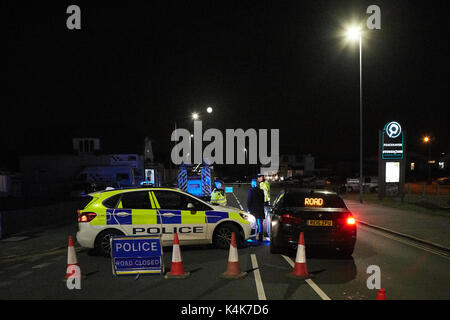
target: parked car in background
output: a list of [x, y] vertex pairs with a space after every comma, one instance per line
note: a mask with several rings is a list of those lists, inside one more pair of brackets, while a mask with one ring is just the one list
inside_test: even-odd
[[[364, 177], [363, 188], [364, 190], [368, 190], [371, 192], [378, 192], [378, 177], [373, 177], [367, 176], [369, 177]], [[344, 185], [344, 191], [349, 192], [359, 192], [360, 187], [360, 183], [359, 178], [347, 178], [346, 182]]]
[[437, 179], [436, 182], [440, 185], [450, 185], [450, 177], [444, 177]]

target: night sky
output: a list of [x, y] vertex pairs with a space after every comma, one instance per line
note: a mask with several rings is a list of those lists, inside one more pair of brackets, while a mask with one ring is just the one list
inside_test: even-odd
[[[389, 121], [398, 121], [407, 133], [408, 150], [427, 153], [419, 140], [425, 133], [434, 137], [432, 153], [448, 152], [450, 134], [448, 92], [449, 26], [446, 2], [430, 1], [217, 1], [179, 1], [137, 2], [61, 1], [57, 3], [2, 1], [3, 43], [2, 76], [4, 80], [1, 108], [0, 168], [16, 168], [18, 155], [71, 152], [71, 137], [100, 137], [105, 153], [142, 153], [145, 135], [154, 140], [154, 152], [168, 158], [171, 146], [170, 135], [174, 125], [191, 129], [190, 113], [194, 111], [201, 112], [211, 104], [214, 114], [201, 116], [205, 126], [217, 128], [255, 128], [280, 129], [281, 153], [311, 153], [320, 161], [359, 160], [359, 59], [357, 45], [344, 46], [340, 33], [347, 22], [357, 18], [365, 24], [367, 7], [374, 3], [381, 8], [381, 30], [366, 30], [363, 42], [364, 143], [366, 156], [376, 155], [378, 146], [377, 132]], [[66, 8], [71, 4], [80, 5], [82, 29], [78, 31], [66, 29]]]

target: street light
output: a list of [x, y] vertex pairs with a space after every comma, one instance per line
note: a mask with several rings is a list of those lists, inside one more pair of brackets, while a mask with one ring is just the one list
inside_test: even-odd
[[209, 113], [212, 113], [213, 110], [212, 107], [209, 107], [205, 110]]
[[361, 31], [359, 26], [350, 26], [346, 31], [346, 36], [349, 41], [355, 41], [359, 39], [361, 35]]
[[196, 112], [192, 113], [192, 119], [194, 120], [198, 120], [199, 118], [199, 117], [198, 113], [194, 113]]
[[360, 192], [359, 199], [361, 204], [363, 201], [363, 140], [362, 107], [362, 36], [361, 27], [353, 25], [346, 29], [346, 36], [347, 40], [354, 42], [359, 40], [359, 54], [360, 76], [360, 178], [359, 184]]

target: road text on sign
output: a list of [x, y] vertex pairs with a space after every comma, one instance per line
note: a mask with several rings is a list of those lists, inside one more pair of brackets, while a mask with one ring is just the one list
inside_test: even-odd
[[321, 198], [305, 198], [304, 206], [310, 206], [319, 207], [323, 206], [323, 199]]

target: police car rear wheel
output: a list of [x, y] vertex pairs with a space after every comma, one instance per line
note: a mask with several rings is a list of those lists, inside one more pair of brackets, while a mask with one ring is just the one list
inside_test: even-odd
[[229, 249], [230, 245], [232, 232], [234, 232], [236, 237], [236, 241], [239, 248], [241, 246], [242, 240], [241, 234], [238, 228], [232, 224], [226, 224], [219, 226], [214, 233], [213, 243], [219, 248], [224, 249]]
[[106, 230], [102, 232], [97, 236], [95, 244], [95, 248], [98, 252], [100, 254], [104, 256], [109, 256], [110, 254], [111, 247], [110, 246], [110, 240], [112, 236], [124, 235], [123, 234], [123, 233], [119, 231], [115, 230]]

